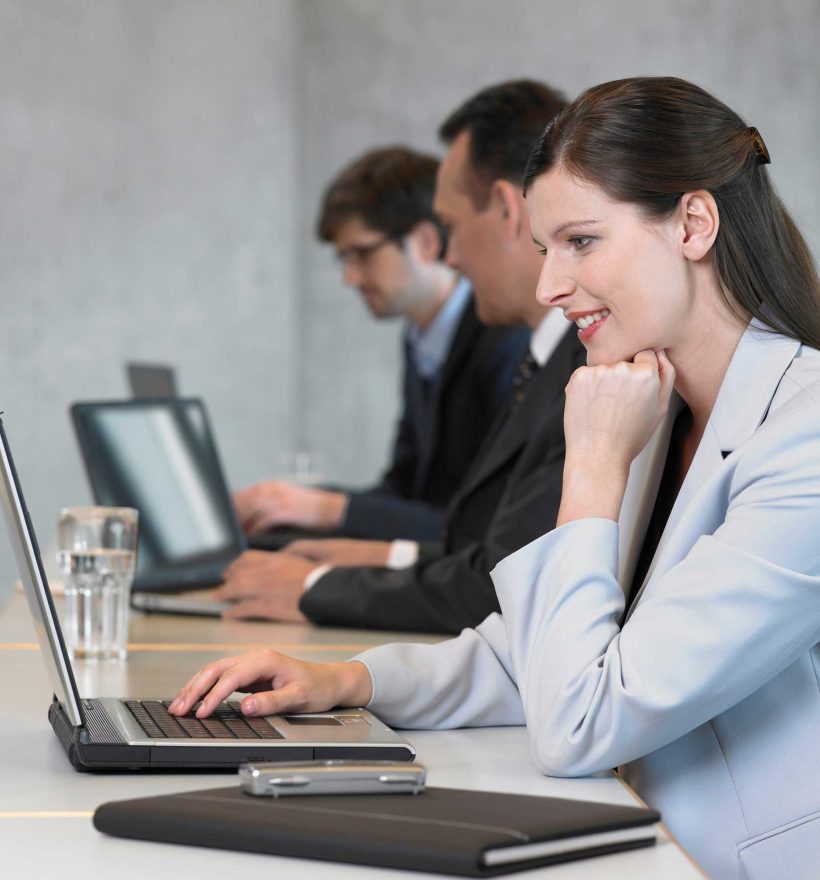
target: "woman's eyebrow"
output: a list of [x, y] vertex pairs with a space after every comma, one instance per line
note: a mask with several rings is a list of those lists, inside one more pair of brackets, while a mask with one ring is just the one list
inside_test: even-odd
[[566, 222], [553, 231], [553, 236], [558, 236], [567, 229], [571, 227], [579, 227], [583, 228], [598, 224], [600, 221], [593, 219], [586, 219], [584, 220], [575, 220]]

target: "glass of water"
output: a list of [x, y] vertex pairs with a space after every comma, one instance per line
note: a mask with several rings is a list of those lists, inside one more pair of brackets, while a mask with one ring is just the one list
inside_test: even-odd
[[323, 481], [324, 457], [322, 453], [308, 451], [280, 452], [279, 461], [278, 477], [286, 482], [305, 487], [317, 486]]
[[64, 579], [65, 594], [64, 633], [68, 648], [77, 659], [125, 659], [127, 652], [129, 593], [135, 570], [138, 526], [138, 511], [132, 508], [104, 507], [67, 507], [60, 512], [58, 524], [58, 563]]

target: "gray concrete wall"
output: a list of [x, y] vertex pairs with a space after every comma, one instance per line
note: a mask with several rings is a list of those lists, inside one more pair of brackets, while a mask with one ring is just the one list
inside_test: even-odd
[[[0, 294], [0, 400], [32, 512], [44, 545], [52, 540], [58, 507], [91, 500], [66, 412], [71, 400], [120, 397], [127, 393], [122, 363], [129, 357], [176, 363], [183, 392], [202, 393], [209, 405], [230, 479], [236, 484], [253, 480], [270, 456], [293, 445], [294, 378], [299, 356], [295, 319], [296, 85], [295, 6], [292, 0], [51, 0], [4, 0], [0, 5]], [[0, 545], [0, 575], [10, 568], [4, 537]]]
[[[344, 162], [373, 145], [400, 141], [436, 150], [435, 128], [452, 107], [482, 86], [517, 75], [542, 78], [572, 94], [595, 82], [626, 75], [670, 73], [693, 79], [721, 96], [763, 132], [773, 157], [772, 173], [815, 248], [820, 253], [820, 101], [820, 5], [814, 0], [592, 0], [580, 5], [548, 0], [140, 0], [0, 0], [0, 304], [0, 397], [34, 518], [47, 545], [59, 506], [90, 500], [65, 410], [72, 400], [124, 395], [123, 362], [128, 358], [168, 360], [178, 365], [182, 389], [207, 398], [231, 483], [238, 486], [275, 470], [281, 451], [307, 449], [324, 452], [327, 478], [363, 482], [377, 473], [386, 456], [396, 409], [398, 326], [373, 323], [353, 293], [344, 289], [331, 253], [312, 239], [315, 210], [322, 188]], [[4, 540], [0, 540], [0, 594], [13, 571]]]

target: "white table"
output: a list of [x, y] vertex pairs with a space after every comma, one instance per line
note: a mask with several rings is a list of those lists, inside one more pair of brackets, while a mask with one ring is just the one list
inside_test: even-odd
[[[107, 878], [125, 880], [172, 876], [172, 872], [195, 872], [198, 878], [224, 878], [227, 872], [258, 869], [263, 875], [281, 878], [412, 878], [407, 872], [108, 838], [94, 830], [90, 819], [95, 807], [106, 801], [234, 784], [232, 774], [83, 774], [73, 771], [46, 718], [51, 692], [22, 595], [16, 592], [0, 614], [0, 693], [4, 694], [0, 717], [0, 845], [6, 877]], [[372, 644], [412, 637], [387, 633], [133, 614], [130, 629], [130, 655], [126, 663], [77, 663], [75, 673], [82, 696], [124, 696], [172, 695], [180, 683], [211, 658], [241, 651], [252, 645], [274, 646], [311, 660], [342, 660]], [[612, 775], [571, 780], [544, 778], [532, 766], [523, 728], [487, 728], [474, 730], [406, 732], [428, 770], [428, 784], [585, 799], [626, 805], [636, 803], [634, 795]], [[559, 880], [631, 878], [695, 878], [703, 875], [663, 829], [656, 847], [525, 872], [522, 876]], [[437, 637], [422, 636], [413, 640], [437, 641]]]

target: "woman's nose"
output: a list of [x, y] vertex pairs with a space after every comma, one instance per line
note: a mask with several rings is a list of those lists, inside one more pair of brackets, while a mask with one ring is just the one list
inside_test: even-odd
[[576, 287], [574, 280], [553, 261], [548, 254], [544, 260], [536, 292], [536, 300], [543, 305], [560, 307], [563, 301], [575, 291]]

